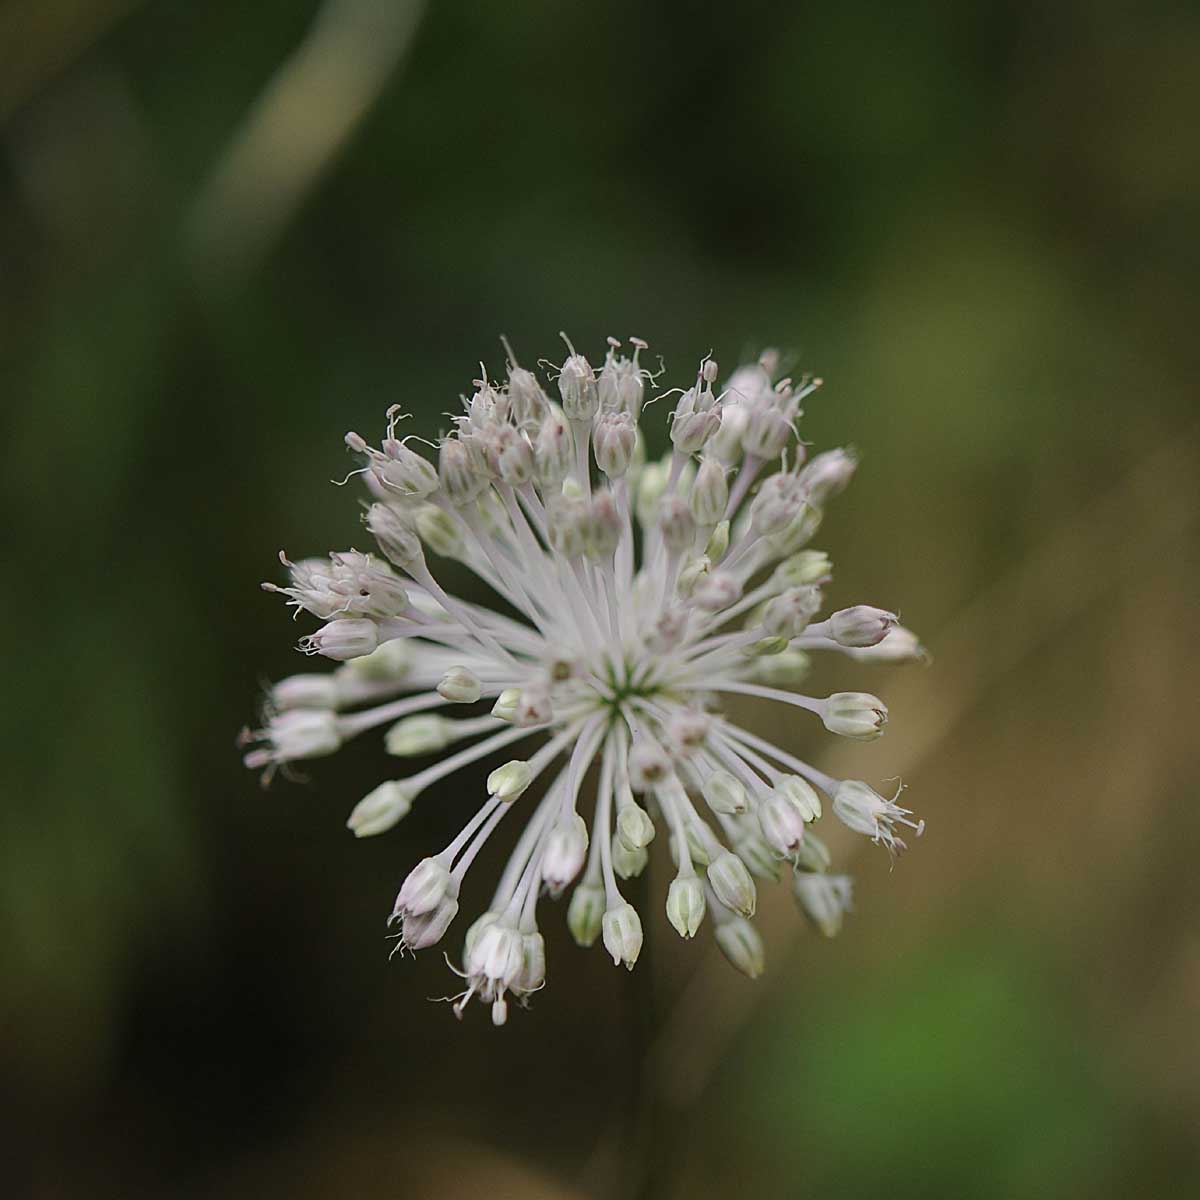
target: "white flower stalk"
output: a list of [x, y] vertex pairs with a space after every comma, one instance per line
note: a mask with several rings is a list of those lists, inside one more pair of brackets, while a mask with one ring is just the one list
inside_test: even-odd
[[[546, 966], [537, 905], [572, 888], [566, 921], [580, 946], [602, 943], [615, 962], [632, 969], [643, 947], [642, 918], [621, 888], [645, 869], [652, 844], [666, 844], [677, 874], [659, 903], [682, 938], [709, 929], [731, 964], [752, 978], [764, 969], [764, 949], [752, 923], [759, 882], [791, 873], [800, 907], [823, 934], [833, 935], [850, 903], [849, 880], [828, 874], [831, 855], [811, 829], [827, 807], [853, 829], [898, 853], [898, 825], [923, 826], [864, 782], [834, 779], [719, 712], [722, 696], [750, 696], [801, 708], [836, 734], [865, 741], [881, 735], [888, 713], [883, 701], [862, 691], [812, 697], [797, 691], [813, 653], [829, 650], [857, 661], [890, 662], [922, 658], [920, 643], [887, 609], [858, 605], [829, 612], [824, 595], [833, 575], [828, 555], [807, 545], [822, 522], [825, 502], [848, 484], [858, 460], [851, 450], [828, 451], [806, 462], [797, 431], [801, 403], [820, 381], [779, 379], [776, 354], [737, 369], [721, 387], [718, 363], [707, 357], [663, 424], [670, 446], [662, 460], [646, 461], [639, 427], [651, 378], [638, 359], [646, 344], [633, 338], [628, 356], [612, 338], [599, 370], [572, 346], [547, 388], [510, 353], [505, 385], [483, 378], [431, 458], [398, 436], [395, 408], [377, 449], [355, 432], [345, 436], [369, 491], [365, 524], [380, 553], [351, 550], [284, 564], [287, 580], [266, 586], [321, 623], [300, 648], [341, 664], [328, 673], [295, 675], [274, 685], [245, 763], [268, 776], [296, 761], [330, 755], [359, 734], [378, 730], [392, 755], [423, 760], [409, 776], [382, 783], [356, 805], [347, 824], [358, 838], [394, 827], [431, 787], [449, 804], [463, 791], [435, 786], [468, 768], [475, 796], [460, 834], [408, 874], [391, 913], [400, 951], [438, 944], [457, 915], [463, 880], [481, 849], [510, 812], [514, 846], [486, 911], [467, 931], [456, 1012], [477, 997], [499, 1022], [545, 984]], [[500, 603], [460, 599], [439, 583], [439, 559], [470, 569]]]

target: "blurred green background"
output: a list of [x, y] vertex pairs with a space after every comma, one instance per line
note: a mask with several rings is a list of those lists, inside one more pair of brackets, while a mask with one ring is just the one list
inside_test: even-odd
[[[11, 0], [0, 2], [0, 391], [7, 572], [0, 873], [0, 1060], [7, 1194], [25, 1197], [657, 1196], [1028, 1197], [1182, 1196], [1200, 1190], [1200, 956], [1197, 776], [1200, 226], [1200, 15], [1193, 4], [1073, 2], [745, 4], [515, 2]], [[771, 969], [754, 985], [668, 931], [653, 878], [645, 956], [631, 979], [549, 920], [550, 987], [501, 1031], [427, 1003], [449, 979], [437, 956], [388, 964], [382, 922], [406, 869], [462, 823], [454, 794], [433, 794], [390, 836], [358, 844], [342, 828], [349, 807], [389, 769], [380, 745], [361, 744], [264, 793], [240, 764], [233, 737], [257, 708], [262, 681], [295, 670], [295, 625], [259, 587], [279, 550], [319, 554], [356, 536], [355, 497], [326, 482], [348, 470], [341, 433], [379, 434], [384, 407], [399, 400], [431, 435], [506, 332], [526, 358], [557, 354], [560, 328], [598, 359], [605, 334], [645, 336], [677, 383], [710, 348], [725, 363], [774, 343], [828, 382], [808, 405], [807, 439], [860, 447], [864, 466], [821, 530], [838, 568], [835, 599], [895, 605], [933, 650], [932, 669], [837, 666], [838, 681], [882, 693], [893, 713], [886, 740], [850, 751], [790, 730], [790, 742], [874, 780], [902, 772], [929, 834], [891, 874], [882, 850], [857, 851], [858, 913], [837, 943], [804, 933], [784, 889], [762, 900]], [[481, 906], [495, 860], [478, 869]]]

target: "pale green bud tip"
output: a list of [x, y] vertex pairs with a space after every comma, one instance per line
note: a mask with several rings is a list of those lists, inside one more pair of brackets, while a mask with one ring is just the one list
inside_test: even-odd
[[826, 938], [836, 937], [842, 927], [844, 914], [852, 910], [852, 878], [843, 875], [835, 876], [821, 874], [796, 873], [793, 883], [793, 890], [797, 903], [814, 928]]
[[668, 919], [681, 937], [688, 938], [694, 937], [705, 915], [706, 903], [703, 888], [698, 878], [693, 874], [687, 877], [679, 876], [670, 885], [666, 905]]
[[776, 783], [776, 790], [784, 793], [800, 812], [804, 821], [810, 823], [819, 819], [822, 814], [822, 806], [819, 794], [807, 781], [797, 775], [785, 775]]
[[715, 935], [719, 947], [729, 963], [750, 979], [757, 979], [765, 969], [765, 952], [761, 937], [749, 921], [740, 917], [734, 917], [718, 926]]
[[450, 703], [474, 703], [479, 699], [482, 692], [482, 683], [474, 673], [461, 666], [455, 666], [450, 669], [437, 686], [437, 693]]
[[888, 720], [888, 709], [880, 699], [870, 694], [853, 692], [845, 692], [832, 694], [824, 701], [821, 712], [822, 719], [827, 729], [834, 733], [857, 740], [869, 741], [881, 737]]
[[717, 562], [723, 558], [728, 549], [730, 538], [730, 524], [728, 520], [722, 520], [717, 524], [710, 537], [705, 550], [705, 556], [712, 562]]
[[643, 932], [639, 916], [633, 906], [626, 902], [604, 912], [602, 927], [604, 944], [616, 965], [623, 963], [631, 971], [636, 962], [643, 944]]
[[409, 813], [416, 793], [406, 781], [388, 781], [378, 786], [355, 806], [347, 821], [347, 826], [357, 838], [372, 836], [390, 829]]
[[631, 802], [622, 809], [617, 819], [617, 831], [619, 839], [631, 850], [639, 850], [649, 845], [655, 835], [655, 828], [653, 822], [645, 811], [635, 803]]
[[739, 780], [729, 772], [722, 770], [716, 770], [705, 780], [702, 791], [705, 800], [711, 810], [722, 815], [735, 815], [747, 811], [747, 797], [745, 788]]
[[614, 870], [619, 877], [624, 880], [638, 877], [648, 864], [649, 854], [646, 848], [633, 848], [626, 845], [619, 835], [612, 839], [612, 861]]
[[453, 723], [438, 714], [418, 714], [401, 720], [391, 727], [385, 735], [385, 747], [388, 753], [395, 756], [410, 757], [434, 753], [447, 747], [452, 739]]
[[707, 868], [707, 876], [719, 900], [726, 907], [748, 918], [753, 916], [756, 908], [756, 888], [747, 868], [740, 858], [733, 852], [723, 850]]
[[584, 948], [592, 946], [600, 934], [605, 904], [605, 889], [598, 883], [590, 883], [585, 881], [574, 889], [568, 908], [567, 919], [568, 928], [577, 944]]
[[527, 790], [532, 781], [532, 774], [528, 762], [521, 760], [511, 760], [490, 773], [487, 780], [488, 793], [506, 802], [512, 802]]
[[370, 680], [398, 680], [409, 672], [412, 662], [412, 651], [407, 639], [396, 639], [379, 645], [376, 650], [365, 656], [353, 660], [344, 667], [339, 669], [359, 678]]
[[513, 687], [502, 691], [492, 708], [492, 715], [502, 720], [511, 722], [516, 714], [521, 697], [521, 690]]

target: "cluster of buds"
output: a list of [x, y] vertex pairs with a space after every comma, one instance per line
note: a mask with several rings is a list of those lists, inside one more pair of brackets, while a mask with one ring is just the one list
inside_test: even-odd
[[[601, 942], [616, 963], [632, 969], [642, 949], [642, 917], [623, 895], [622, 884], [644, 871], [655, 839], [666, 845], [676, 870], [665, 897], [666, 917], [682, 938], [694, 938], [707, 924], [728, 961], [751, 978], [763, 970], [764, 947], [753, 923], [759, 884], [790, 873], [797, 904], [820, 934], [835, 935], [852, 903], [850, 880], [831, 871], [831, 855], [813, 828], [826, 812], [895, 854], [904, 849], [900, 828], [923, 829], [909, 811], [860, 780], [836, 779], [721, 713], [722, 696], [753, 696], [807, 710], [838, 736], [865, 741], [881, 736], [889, 715], [883, 700], [861, 691], [809, 697], [798, 690], [813, 653], [830, 651], [857, 661], [900, 662], [922, 657], [919, 641], [884, 607], [826, 605], [833, 569], [827, 554], [810, 546], [830, 499], [847, 485], [858, 463], [852, 451], [835, 449], [808, 459], [796, 433], [802, 403], [820, 381], [782, 378], [773, 352], [721, 379], [718, 362], [707, 356], [669, 414], [669, 448], [661, 459], [648, 459], [640, 427], [651, 376], [640, 361], [646, 343], [610, 341], [599, 371], [567, 341], [567, 356], [551, 376], [557, 397], [509, 349], [506, 382], [480, 378], [431, 462], [397, 434], [399, 411], [392, 408], [378, 448], [355, 432], [345, 437], [368, 493], [365, 523], [379, 553], [337, 552], [325, 560], [284, 561], [286, 582], [264, 585], [322, 623], [300, 648], [339, 664], [331, 672], [300, 674], [276, 683], [245, 762], [269, 775], [293, 761], [329, 755], [361, 733], [379, 729], [392, 756], [429, 760], [415, 773], [381, 783], [354, 807], [347, 824], [359, 838], [384, 833], [404, 817], [422, 793], [470, 765], [501, 757], [458, 836], [404, 879], [391, 914], [398, 949], [416, 951], [442, 942], [458, 914], [462, 882], [480, 850], [505, 820], [520, 827], [488, 907], [465, 934], [455, 1011], [481, 999], [497, 1024], [545, 984], [545, 947], [538, 925], [538, 904], [570, 892], [567, 925], [582, 947]], [[503, 609], [446, 592], [429, 560], [467, 567], [503, 603]]]

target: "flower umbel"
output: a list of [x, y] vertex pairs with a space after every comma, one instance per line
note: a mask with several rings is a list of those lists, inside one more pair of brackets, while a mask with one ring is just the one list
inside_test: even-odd
[[[481, 379], [431, 462], [397, 435], [398, 408], [392, 408], [378, 449], [354, 432], [345, 436], [370, 495], [364, 521], [381, 554], [351, 550], [285, 564], [287, 582], [263, 585], [322, 623], [299, 647], [340, 663], [331, 673], [292, 676], [275, 685], [245, 761], [267, 777], [292, 761], [331, 754], [364, 731], [381, 730], [393, 756], [441, 756], [415, 774], [382, 783], [355, 806], [347, 825], [359, 838], [385, 832], [405, 816], [424, 790], [473, 763], [492, 764], [473, 815], [446, 848], [417, 865], [402, 884], [392, 914], [399, 950], [416, 950], [439, 943], [458, 913], [461, 883], [483, 845], [512, 812], [521, 828], [489, 907], [466, 932], [456, 1013], [478, 997], [503, 1024], [511, 997], [522, 1003], [545, 982], [545, 948], [537, 923], [538, 902], [572, 888], [567, 924], [579, 945], [602, 943], [615, 962], [633, 969], [642, 947], [642, 922], [620, 885], [644, 870], [652, 843], [661, 833], [678, 871], [663, 900], [670, 923], [686, 939], [708, 924], [730, 964], [753, 978], [764, 969], [763, 944], [752, 924], [759, 881], [790, 870], [800, 907], [822, 934], [836, 934], [850, 905], [849, 879], [828, 874], [831, 855], [810, 829], [826, 809], [894, 854], [905, 848], [896, 827], [924, 828], [911, 814], [861, 781], [834, 779], [720, 713], [722, 695], [750, 695], [805, 709], [835, 734], [865, 741], [882, 735], [888, 716], [883, 700], [859, 691], [814, 698], [795, 691], [814, 651], [836, 652], [859, 662], [921, 659], [919, 641], [886, 609], [860, 605], [822, 615], [832, 567], [825, 553], [808, 548], [829, 499], [849, 483], [858, 457], [844, 449], [806, 460], [796, 433], [801, 403], [821, 381], [780, 379], [774, 352], [738, 369], [719, 387], [718, 363], [706, 357], [668, 418], [671, 447], [661, 460], [647, 462], [639, 426], [650, 375], [640, 362], [645, 342], [611, 340], [600, 371], [572, 347], [555, 373], [558, 403], [510, 351], [505, 385]], [[466, 566], [504, 603], [503, 612], [444, 591], [427, 555]]]

